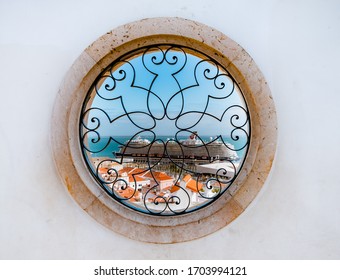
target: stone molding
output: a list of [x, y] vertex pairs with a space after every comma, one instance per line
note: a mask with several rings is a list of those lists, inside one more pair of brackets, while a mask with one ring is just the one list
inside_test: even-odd
[[[60, 87], [55, 103], [53, 112], [51, 137], [53, 154], [56, 166], [62, 180], [71, 195], [80, 207], [100, 223], [112, 230], [132, 239], [155, 243], [172, 243], [188, 241], [202, 237], [224, 227], [240, 215], [253, 200], [262, 187], [271, 169], [275, 155], [277, 138], [277, 126], [275, 106], [268, 86], [261, 72], [247, 52], [239, 45], [222, 33], [212, 28], [197, 22], [180, 18], [150, 18], [131, 23], [118, 27], [99, 38], [84, 51], [74, 63], [67, 73]], [[95, 79], [110, 63], [123, 55], [140, 47], [165, 43], [177, 44], [195, 49], [204, 53], [216, 60], [231, 74], [240, 87], [248, 106], [251, 123], [251, 140], [247, 157], [239, 174], [232, 186], [216, 201], [208, 206], [188, 214], [168, 217], [147, 215], [130, 209], [110, 198], [96, 183], [87, 169], [80, 151], [79, 138], [79, 117], [84, 98]]]

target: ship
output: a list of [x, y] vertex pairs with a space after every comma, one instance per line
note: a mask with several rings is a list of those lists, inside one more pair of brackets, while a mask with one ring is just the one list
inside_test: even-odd
[[218, 137], [210, 137], [210, 140], [206, 142], [200, 139], [200, 138], [195, 130], [187, 139], [177, 141], [174, 139], [168, 139], [165, 141], [154, 141], [152, 142], [145, 138], [139, 136], [134, 139], [127, 141], [123, 145], [119, 147], [119, 152], [115, 152], [117, 157], [132, 158], [140, 160], [143, 159], [161, 158], [166, 159], [191, 161], [211, 161], [222, 160], [235, 161], [239, 159], [233, 145], [229, 143], [225, 143]]

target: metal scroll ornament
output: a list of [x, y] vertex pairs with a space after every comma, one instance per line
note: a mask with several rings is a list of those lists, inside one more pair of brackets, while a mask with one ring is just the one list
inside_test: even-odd
[[250, 134], [250, 125], [248, 109], [241, 92], [234, 80], [226, 70], [214, 60], [199, 52], [185, 47], [173, 45], [158, 45], [137, 50], [115, 61], [98, 76], [89, 91], [84, 101], [80, 118], [80, 145], [86, 163], [91, 173], [101, 188], [112, 198], [128, 207], [147, 214], [168, 216], [182, 214], [197, 210], [211, 203], [225, 193], [237, 177], [247, 153]]

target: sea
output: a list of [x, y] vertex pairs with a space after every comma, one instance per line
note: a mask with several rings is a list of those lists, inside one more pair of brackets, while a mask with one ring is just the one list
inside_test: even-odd
[[[116, 136], [110, 140], [110, 137], [101, 137], [101, 141], [97, 143], [93, 143], [89, 138], [89, 146], [90, 150], [95, 152], [91, 153], [92, 157], [97, 157], [114, 158], [114, 153], [119, 151], [121, 146], [125, 143], [131, 139], [131, 136]], [[244, 146], [247, 140], [245, 137], [241, 138], [237, 141], [232, 140], [231, 137], [223, 136], [223, 140], [225, 143], [229, 143], [233, 145], [236, 152], [239, 158], [242, 159], [247, 149], [247, 146]], [[172, 136], [157, 136], [156, 140], [161, 140], [165, 142], [175, 138]], [[199, 135], [200, 139], [205, 142], [211, 142], [211, 136], [203, 136]], [[140, 138], [142, 139], [146, 139], [150, 141], [154, 140], [153, 136], [141, 135]], [[178, 136], [176, 140], [184, 140], [188, 138], [187, 136]], [[104, 149], [103, 149], [108, 142], [109, 142], [108, 146]]]

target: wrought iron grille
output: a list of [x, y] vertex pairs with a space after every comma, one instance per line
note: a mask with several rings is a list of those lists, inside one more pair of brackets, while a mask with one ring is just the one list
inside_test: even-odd
[[240, 89], [230, 74], [218, 63], [206, 55], [190, 48], [176, 45], [158, 45], [139, 49], [122, 57], [107, 67], [97, 78], [90, 89], [84, 101], [81, 113], [79, 126], [81, 150], [89, 170], [99, 185], [110, 197], [128, 207], [147, 214], [171, 216], [187, 213], [201, 208], [213, 202], [226, 192], [238, 175], [247, 154], [250, 138], [250, 125], [248, 109]]

